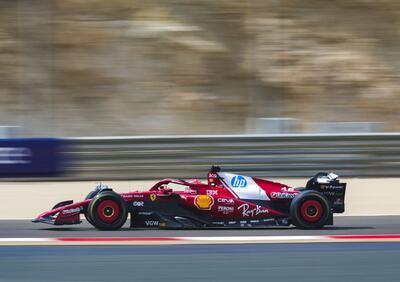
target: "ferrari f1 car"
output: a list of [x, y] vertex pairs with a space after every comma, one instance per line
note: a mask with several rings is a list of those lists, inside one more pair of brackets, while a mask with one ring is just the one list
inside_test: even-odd
[[170, 228], [174, 229], [189, 228], [189, 229], [223, 227], [241, 228], [271, 226], [288, 226], [292, 224], [299, 228], [306, 229], [317, 229], [327, 225], [333, 225], [333, 213], [344, 213], [345, 207], [344, 203], [346, 183], [340, 183], [338, 176], [332, 173], [318, 173], [308, 181], [305, 187], [293, 188], [283, 184], [267, 180], [224, 172], [218, 167], [213, 166], [208, 174], [208, 183], [206, 184], [196, 179], [187, 180], [165, 179], [160, 181], [147, 191], [140, 191], [118, 194], [105, 185], [98, 185], [95, 190], [89, 193], [85, 200], [78, 202], [66, 201], [56, 204], [51, 211], [40, 214], [33, 222], [39, 222], [56, 225], [81, 224], [80, 216], [82, 213], [90, 224], [101, 230], [116, 230], [122, 227], [130, 213], [130, 227], [135, 228]]

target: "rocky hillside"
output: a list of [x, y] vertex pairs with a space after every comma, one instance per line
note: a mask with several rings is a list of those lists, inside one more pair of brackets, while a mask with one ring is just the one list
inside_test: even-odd
[[400, 91], [398, 87], [400, 72], [400, 2], [395, 0], [372, 1], [368, 0], [316, 0], [302, 1], [252, 0], [248, 1], [230, 0], [211, 1], [207, 0], [138, 1], [134, 0], [68, 0], [58, 1], [0, 0], [0, 125], [22, 125], [27, 135], [54, 135], [58, 136], [105, 135], [244, 133], [248, 117], [293, 117], [305, 122], [299, 130], [307, 131], [307, 123], [317, 121], [369, 121], [384, 122], [386, 130], [400, 130]]

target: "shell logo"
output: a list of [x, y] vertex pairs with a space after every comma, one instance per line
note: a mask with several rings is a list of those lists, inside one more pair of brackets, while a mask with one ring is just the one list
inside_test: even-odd
[[206, 210], [210, 210], [214, 203], [214, 198], [208, 195], [199, 195], [195, 197], [194, 203], [198, 209]]

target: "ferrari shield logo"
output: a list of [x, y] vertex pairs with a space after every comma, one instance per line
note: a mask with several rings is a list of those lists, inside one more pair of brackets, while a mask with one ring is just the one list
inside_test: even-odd
[[156, 200], [157, 196], [156, 194], [150, 194], [150, 200], [154, 202]]
[[210, 210], [213, 204], [214, 204], [214, 198], [208, 195], [199, 195], [198, 197], [197, 195], [194, 201], [195, 206], [199, 209], [206, 210]]

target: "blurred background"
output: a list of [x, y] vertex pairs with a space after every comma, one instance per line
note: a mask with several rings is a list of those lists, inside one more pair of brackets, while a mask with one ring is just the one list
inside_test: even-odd
[[400, 130], [399, 116], [400, 36], [400, 2], [396, 0], [328, 0], [291, 1], [269, 0], [195, 0], [144, 1], [128, 0], [39, 0], [0, 0], [0, 123], [2, 136], [35, 137], [202, 134], [372, 132]]
[[[25, 172], [47, 171], [62, 164], [78, 179], [119, 178], [123, 179], [168, 176], [202, 176], [211, 164], [220, 164], [233, 171], [265, 176], [307, 176], [320, 170], [332, 170], [350, 176], [398, 176], [400, 169], [400, 135], [392, 132], [400, 131], [400, 91], [398, 84], [400, 73], [400, 2], [396, 0], [311, 0], [307, 1], [255, 0], [171, 0], [167, 1], [105, 0], [0, 0], [0, 137], [53, 138], [58, 140], [35, 140], [35, 149], [30, 141], [19, 143], [0, 143], [0, 176], [8, 176], [26, 164]], [[60, 152], [64, 153], [64, 160], [53, 161]], [[347, 134], [363, 134], [368, 136], [342, 137]], [[213, 135], [201, 139], [192, 135]], [[333, 133], [338, 137], [323, 136]]]

